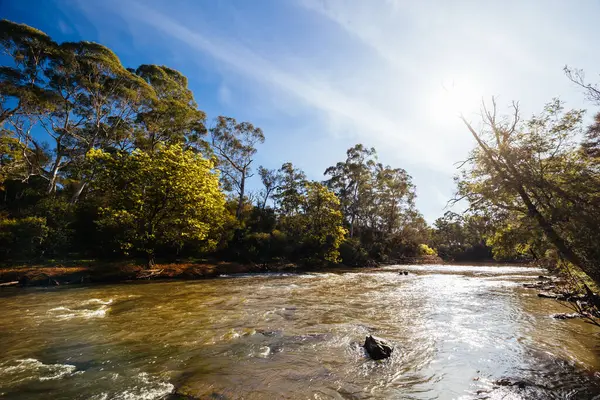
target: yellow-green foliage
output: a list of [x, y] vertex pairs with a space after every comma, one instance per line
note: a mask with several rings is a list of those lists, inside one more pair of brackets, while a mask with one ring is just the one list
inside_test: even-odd
[[308, 181], [305, 185], [305, 193], [300, 199], [301, 204], [300, 213], [292, 216], [284, 217], [284, 229], [298, 239], [308, 257], [336, 263], [340, 261], [339, 248], [348, 231], [342, 227], [343, 216], [340, 210], [340, 202], [336, 195], [320, 183]]
[[419, 247], [419, 255], [424, 256], [437, 256], [437, 251], [431, 248], [426, 244], [420, 244]]
[[225, 198], [219, 187], [218, 174], [214, 172], [212, 162], [193, 152], [184, 150], [178, 145], [161, 147], [152, 154], [136, 150], [130, 154], [126, 153], [110, 154], [100, 150], [93, 150], [88, 154], [94, 179], [94, 188], [107, 197], [107, 205], [101, 208], [100, 226], [120, 233], [119, 241], [122, 249], [126, 253], [132, 249], [152, 255], [158, 246], [170, 246], [178, 248], [188, 243], [201, 244], [204, 249], [213, 249], [217, 243], [216, 233], [221, 227], [225, 218]]

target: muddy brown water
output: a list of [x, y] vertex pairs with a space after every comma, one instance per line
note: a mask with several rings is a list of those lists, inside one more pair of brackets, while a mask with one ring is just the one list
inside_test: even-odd
[[[554, 320], [550, 314], [569, 311], [557, 301], [537, 298], [535, 291], [521, 287], [545, 271], [517, 266], [394, 266], [381, 269], [329, 273], [237, 275], [206, 280], [50, 288], [4, 289], [0, 293], [0, 399], [165, 399], [175, 390], [195, 398], [229, 399], [600, 399], [600, 330], [580, 320]], [[371, 333], [391, 340], [397, 348], [389, 360], [371, 361], [359, 345]], [[520, 384], [501, 386], [493, 383], [501, 379]], [[398, 274], [398, 270], [409, 270], [409, 275]]]

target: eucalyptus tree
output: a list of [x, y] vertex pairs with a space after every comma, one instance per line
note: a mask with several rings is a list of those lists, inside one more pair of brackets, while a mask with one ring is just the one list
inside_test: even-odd
[[136, 147], [152, 152], [156, 151], [158, 144], [182, 144], [189, 148], [195, 149], [207, 153], [207, 144], [204, 138], [207, 133], [206, 124], [206, 114], [198, 108], [192, 92], [188, 87], [188, 79], [178, 71], [165, 66], [149, 65], [142, 65], [136, 69], [135, 73], [152, 87], [154, 96], [149, 98], [143, 109], [136, 116]]
[[375, 188], [376, 192], [374, 206], [371, 212], [380, 223], [378, 229], [387, 234], [396, 233], [406, 222], [407, 211], [414, 209], [415, 189], [410, 176], [404, 169], [385, 166], [379, 163], [376, 167], [375, 174]]
[[46, 82], [43, 75], [44, 68], [47, 64], [49, 58], [57, 49], [57, 44], [43, 32], [24, 24], [19, 24], [3, 19], [0, 23], [0, 47], [4, 55], [13, 62], [12, 66], [6, 65], [0, 66], [0, 125], [8, 119], [18, 113], [28, 114], [38, 109], [46, 102], [53, 98], [53, 93], [45, 87]]
[[99, 44], [87, 42], [61, 44], [64, 56], [59, 62], [66, 74], [52, 75], [58, 83], [56, 87], [63, 93], [74, 97], [73, 107], [71, 111], [64, 110], [65, 114], [59, 117], [66, 118], [79, 118], [81, 125], [75, 125], [70, 133], [75, 140], [75, 148], [70, 157], [71, 179], [77, 179], [73, 196], [73, 202], [79, 198], [87, 182], [85, 177], [81, 175], [82, 165], [89, 151], [96, 148], [106, 149], [118, 147], [119, 143], [131, 141], [134, 118], [144, 103], [155, 96], [152, 90], [142, 79], [123, 67], [117, 56], [109, 49]]
[[340, 200], [343, 212], [348, 224], [350, 237], [354, 236], [356, 229], [357, 222], [360, 223], [360, 219], [365, 205], [365, 201], [371, 180], [373, 176], [372, 172], [376, 164], [376, 152], [374, 148], [367, 148], [361, 144], [358, 144], [348, 150], [346, 160], [326, 169], [324, 175], [329, 176], [325, 183], [337, 196]]
[[240, 220], [246, 192], [246, 180], [253, 176], [251, 164], [257, 151], [256, 146], [265, 140], [262, 130], [248, 122], [242, 122], [238, 123], [234, 118], [229, 117], [219, 116], [214, 127], [210, 129], [212, 148], [218, 159], [218, 167], [221, 172], [221, 176], [224, 187], [227, 191], [234, 192], [237, 196], [238, 202], [236, 210], [236, 217]]
[[56, 98], [55, 93], [47, 87], [47, 79], [43, 74], [51, 56], [57, 51], [58, 45], [44, 33], [34, 28], [6, 20], [0, 20], [0, 49], [9, 62], [0, 67], [0, 124], [2, 139], [3, 178], [11, 178], [26, 181], [31, 175], [43, 175], [43, 168], [48, 156], [46, 146], [41, 145], [33, 146], [31, 133], [35, 125], [36, 115], [47, 109]]
[[[23, 147], [23, 154], [30, 166], [32, 173], [38, 173], [47, 180], [47, 193], [54, 192], [62, 173], [68, 167], [70, 180], [75, 182], [73, 200], [77, 200], [86, 183], [82, 173], [82, 166], [89, 149], [109, 147], [131, 133], [131, 122], [141, 101], [152, 94], [151, 88], [141, 79], [123, 67], [117, 56], [109, 49], [99, 44], [85, 41], [56, 44], [41, 32], [27, 26], [2, 20], [2, 32], [1, 43], [6, 53], [12, 57], [13, 66], [2, 68], [2, 119]], [[32, 135], [34, 124], [46, 132], [49, 145], [37, 135]], [[42, 152], [47, 157], [39, 157]]]
[[281, 180], [281, 176], [276, 169], [268, 169], [260, 165], [258, 171], [260, 179], [263, 185], [263, 189], [259, 193], [259, 198], [260, 202], [258, 206], [264, 211], [266, 208], [268, 200], [271, 199], [274, 193], [277, 189], [279, 185]]
[[291, 216], [299, 213], [302, 200], [307, 180], [305, 173], [300, 169], [295, 167], [290, 161], [282, 165], [278, 171], [278, 180], [279, 184], [276, 188], [273, 197], [276, 203], [277, 212], [282, 216]]
[[511, 115], [501, 118], [497, 113], [496, 103], [492, 99], [492, 108], [483, 108], [481, 129], [476, 129], [463, 115], [462, 120], [477, 143], [459, 177], [457, 199], [463, 198], [469, 201], [473, 210], [490, 214], [498, 220], [517, 221], [514, 215], [521, 216], [527, 223], [534, 222], [539, 231], [564, 259], [579, 267], [596, 282], [600, 282], [600, 248], [596, 245], [600, 239], [600, 195], [598, 191], [598, 173], [586, 157], [581, 157], [578, 139], [583, 131], [583, 110], [565, 111], [561, 102], [556, 100], [548, 104], [541, 113], [526, 121], [521, 121], [518, 105], [513, 103]]

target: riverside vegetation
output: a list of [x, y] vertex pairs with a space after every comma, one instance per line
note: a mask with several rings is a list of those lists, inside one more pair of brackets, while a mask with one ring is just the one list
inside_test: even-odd
[[[5, 20], [0, 22], [0, 46], [4, 52], [0, 76], [0, 258], [6, 264], [47, 263], [51, 260], [123, 260], [144, 258], [144, 264], [225, 261], [264, 266], [294, 264], [308, 267], [373, 265], [423, 257], [438, 257], [459, 261], [499, 260], [535, 262], [567, 271], [581, 289], [590, 292], [600, 280], [600, 113], [589, 127], [585, 125], [585, 110], [569, 110], [558, 100], [553, 100], [537, 114], [525, 120], [515, 102], [507, 116], [499, 112], [495, 100], [484, 106], [480, 125], [461, 117], [477, 144], [457, 174], [457, 201], [467, 202], [468, 210], [462, 215], [448, 212], [429, 227], [415, 206], [416, 190], [406, 170], [380, 163], [375, 150], [359, 143], [347, 151], [346, 158], [325, 170], [323, 181], [310, 181], [303, 171], [289, 162], [274, 170], [255, 165], [256, 152], [266, 138], [260, 127], [225, 116], [217, 116], [212, 123], [196, 102], [184, 75], [166, 66], [145, 65], [127, 69], [110, 49], [93, 42], [57, 43], [35, 28]], [[565, 68], [567, 78], [579, 85], [594, 107], [600, 104], [600, 88], [586, 81], [581, 71]], [[263, 189], [250, 192], [248, 182], [259, 177]]]

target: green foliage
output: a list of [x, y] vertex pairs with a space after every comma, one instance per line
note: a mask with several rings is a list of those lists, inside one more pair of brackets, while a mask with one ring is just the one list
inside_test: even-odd
[[39, 217], [28, 217], [16, 219], [6, 218], [0, 216], [0, 253], [4, 259], [30, 259], [38, 257], [43, 254], [43, 245], [47, 237], [48, 230], [46, 224], [45, 218]]
[[[0, 68], [0, 210], [4, 217], [1, 248], [4, 257], [39, 256], [67, 257], [75, 254], [122, 257], [146, 255], [151, 265], [156, 257], [203, 256], [209, 255], [255, 263], [296, 262], [308, 265], [325, 265], [342, 261], [350, 265], [365, 265], [369, 259], [391, 260], [419, 252], [419, 244], [428, 242], [429, 228], [414, 206], [415, 190], [407, 171], [378, 163], [375, 150], [358, 144], [347, 151], [346, 159], [325, 171], [329, 178], [325, 184], [308, 180], [304, 172], [288, 161], [278, 169], [257, 168], [264, 190], [249, 193], [247, 182], [255, 173], [253, 165], [259, 145], [266, 140], [260, 127], [221, 115], [209, 131], [206, 127], [206, 114], [198, 107], [185, 75], [164, 65], [142, 65], [137, 68], [125, 68], [112, 50], [98, 43], [84, 41], [58, 43], [34, 28], [4, 20], [0, 22], [0, 46], [7, 56], [7, 65]], [[10, 249], [18, 241], [22, 254]]]
[[577, 142], [583, 129], [583, 110], [564, 110], [562, 102], [555, 100], [546, 105], [541, 113], [524, 122], [520, 122], [518, 106], [513, 107], [513, 114], [509, 119], [496, 116], [495, 102], [493, 110], [484, 110], [482, 128], [478, 132], [467, 121], [463, 120], [478, 144], [458, 179], [458, 196], [468, 200], [474, 213], [486, 216], [497, 229], [488, 239], [488, 244], [494, 248], [494, 254], [499, 257], [529, 255], [536, 259], [550, 247], [555, 248], [560, 256], [583, 270], [594, 280], [600, 282], [600, 228], [600, 178], [597, 160], [582, 150]]
[[339, 247], [347, 232], [342, 226], [343, 219], [338, 198], [324, 186], [316, 182], [308, 182], [305, 187], [305, 194], [302, 199], [300, 213], [289, 217], [283, 222], [283, 226], [288, 226], [293, 236], [299, 239], [300, 247], [309, 257], [334, 263], [339, 262]]
[[[435, 221], [432, 233], [431, 245], [437, 249], [437, 254], [443, 259], [449, 261], [486, 261], [493, 258], [492, 252], [490, 248], [491, 243], [486, 244], [486, 239], [490, 240], [489, 235], [497, 233], [497, 227], [490, 227], [488, 221], [484, 218], [472, 215], [460, 215], [449, 211]], [[516, 257], [507, 255], [499, 258], [508, 259], [513, 259]]]
[[340, 253], [341, 263], [348, 266], [359, 267], [363, 267], [368, 265], [369, 257], [368, 253], [362, 246], [359, 240], [355, 238], [346, 238], [340, 245], [339, 251]]
[[362, 248], [366, 250], [371, 258], [385, 263], [408, 256], [417, 256], [418, 244], [427, 241], [428, 228], [421, 215], [416, 211], [414, 203], [415, 189], [407, 172], [400, 168], [394, 168], [376, 162], [377, 157], [375, 149], [358, 144], [348, 150], [346, 160], [328, 168], [324, 173], [330, 177], [325, 183], [336, 194], [340, 201], [345, 223], [351, 238], [358, 238]]
[[75, 216], [76, 207], [63, 197], [57, 196], [43, 198], [28, 211], [39, 218], [44, 218], [47, 232], [44, 247], [44, 256], [58, 256], [68, 254], [76, 233], [73, 227]]
[[180, 249], [185, 245], [200, 246], [205, 249], [216, 248], [217, 240], [215, 234], [222, 225], [225, 217], [224, 197], [219, 187], [218, 176], [212, 171], [213, 163], [190, 151], [183, 150], [181, 146], [174, 145], [159, 148], [155, 153], [150, 154], [137, 150], [130, 154], [122, 153], [111, 154], [98, 150], [92, 150], [89, 155], [94, 176], [93, 188], [102, 193], [107, 205], [101, 209], [101, 217], [98, 223], [102, 228], [119, 232], [117, 239], [122, 250], [125, 254], [134, 251], [146, 253], [152, 263], [157, 248], [162, 245]]

